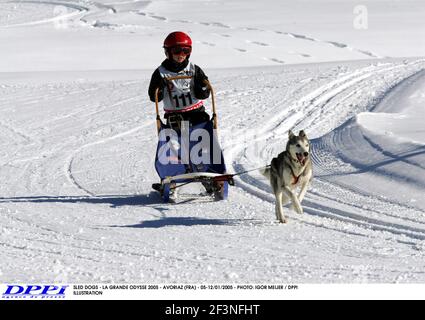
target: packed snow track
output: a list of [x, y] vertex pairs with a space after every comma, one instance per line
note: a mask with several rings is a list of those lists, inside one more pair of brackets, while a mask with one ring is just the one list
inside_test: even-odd
[[178, 204], [163, 204], [160, 197], [149, 188], [157, 179], [153, 166], [156, 141], [154, 107], [146, 95], [150, 71], [105, 71], [20, 74], [12, 77], [2, 74], [0, 85], [0, 138], [1, 167], [0, 230], [0, 282], [155, 282], [216, 283], [307, 282], [311, 283], [360, 282], [421, 282], [425, 280], [424, 243], [425, 238], [424, 171], [424, 146], [415, 142], [396, 139], [367, 129], [363, 117], [391, 111], [389, 99], [406, 97], [424, 87], [424, 59], [356, 61], [274, 67], [207, 70], [216, 92], [219, 119], [219, 135], [230, 172], [247, 170], [265, 165], [285, 147], [288, 129], [305, 130], [313, 143], [314, 179], [303, 204], [305, 214], [299, 215], [285, 207], [290, 222], [284, 225], [275, 220], [274, 199], [267, 181], [256, 171], [238, 177], [227, 201], [214, 202], [207, 197], [198, 197], [204, 191], [198, 186], [187, 186], [180, 192], [187, 197]]

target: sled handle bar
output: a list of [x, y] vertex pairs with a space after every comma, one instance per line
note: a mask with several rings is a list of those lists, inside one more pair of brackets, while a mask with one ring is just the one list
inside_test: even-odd
[[212, 87], [209, 81], [208, 80], [204, 80], [204, 82], [207, 86], [209, 89], [211, 93], [212, 106], [213, 114], [213, 128], [216, 129], [218, 128], [218, 121], [216, 112], [215, 99], [214, 89]]
[[[213, 116], [213, 128], [216, 129], [218, 128], [218, 123], [215, 104], [215, 98], [214, 91], [209, 81], [208, 80], [204, 80], [204, 82], [207, 86], [211, 93], [212, 104]], [[156, 121], [158, 134], [159, 134], [161, 127], [161, 120], [159, 110], [159, 105], [158, 98], [159, 88], [155, 88], [155, 97], [156, 117]], [[174, 76], [176, 77], [171, 77], [165, 78], [168, 80], [186, 79], [190, 79], [193, 77], [191, 76]]]
[[155, 89], [155, 98], [156, 116], [156, 120], [157, 128], [158, 136], [161, 128], [161, 120], [159, 112], [158, 99], [159, 87]]

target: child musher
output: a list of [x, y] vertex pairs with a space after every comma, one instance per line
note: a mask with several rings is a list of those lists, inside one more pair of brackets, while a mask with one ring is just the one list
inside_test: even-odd
[[[189, 121], [193, 125], [210, 120], [209, 116], [205, 111], [202, 100], [209, 97], [210, 91], [205, 83], [208, 79], [200, 67], [188, 61], [192, 50], [192, 40], [186, 33], [177, 31], [169, 34], [164, 41], [164, 51], [167, 58], [162, 62], [161, 66], [156, 69], [152, 75], [149, 87], [149, 96], [151, 101], [155, 103], [155, 90], [159, 87], [158, 97], [158, 101], [163, 101], [165, 114], [165, 118], [168, 124], [173, 124], [181, 120]], [[186, 84], [188, 82], [174, 81], [167, 81], [166, 78], [178, 76], [188, 76], [192, 76], [193, 80], [190, 83], [190, 91], [188, 92], [187, 88], [177, 86]]]
[[[199, 66], [188, 61], [192, 51], [192, 39], [184, 32], [177, 31], [171, 33], [165, 38], [163, 46], [166, 58], [152, 75], [148, 91], [151, 102], [155, 102], [155, 92], [158, 87], [158, 101], [163, 101], [165, 115], [164, 116], [167, 121], [167, 125], [172, 128], [180, 128], [181, 121], [188, 121], [192, 126], [210, 120], [209, 114], [205, 110], [202, 99], [207, 99], [210, 95], [210, 90], [205, 82], [208, 78]], [[203, 184], [209, 194], [221, 189], [222, 183], [218, 182], [213, 185]], [[191, 76], [190, 81], [183, 81], [167, 80], [167, 78], [177, 77], [175, 76]], [[153, 188], [157, 190], [161, 184], [153, 184]]]

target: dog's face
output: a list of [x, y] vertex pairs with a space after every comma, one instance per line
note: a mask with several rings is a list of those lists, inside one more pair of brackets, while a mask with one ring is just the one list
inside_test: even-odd
[[310, 143], [304, 131], [302, 129], [297, 137], [291, 130], [288, 134], [289, 139], [286, 146], [286, 151], [289, 152], [290, 156], [294, 159], [298, 160], [299, 163], [304, 166], [310, 154]]

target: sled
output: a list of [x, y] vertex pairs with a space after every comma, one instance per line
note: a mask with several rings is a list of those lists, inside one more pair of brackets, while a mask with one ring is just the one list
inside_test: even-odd
[[[164, 202], [170, 202], [175, 189], [190, 183], [202, 183], [209, 194], [213, 195], [215, 200], [223, 200], [227, 199], [229, 186], [234, 184], [232, 175], [226, 174], [226, 168], [222, 151], [218, 142], [217, 133], [218, 123], [215, 106], [214, 92], [209, 82], [205, 81], [211, 92], [213, 114], [210, 120], [196, 125], [184, 126], [177, 128], [168, 126], [162, 122], [159, 111], [158, 93], [159, 89], [155, 91], [156, 120], [158, 135], [158, 142], [155, 160], [155, 168], [162, 182], [153, 184], [152, 187], [160, 193]], [[190, 79], [190, 76], [179, 76], [172, 79]]]

